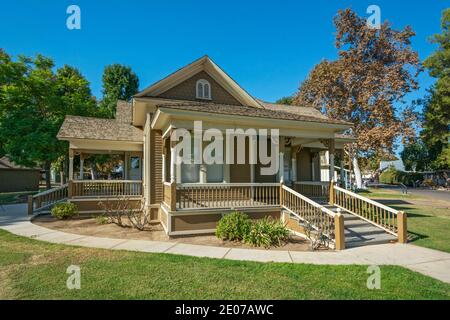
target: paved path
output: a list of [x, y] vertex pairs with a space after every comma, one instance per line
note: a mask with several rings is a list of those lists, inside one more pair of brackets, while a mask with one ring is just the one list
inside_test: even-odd
[[443, 252], [420, 247], [408, 244], [384, 244], [358, 247], [340, 251], [319, 252], [271, 251], [267, 250], [230, 248], [196, 245], [172, 242], [117, 239], [88, 236], [67, 233], [46, 228], [32, 224], [26, 216], [26, 205], [11, 205], [5, 207], [4, 211], [0, 210], [0, 228], [17, 235], [48, 242], [88, 247], [145, 252], [167, 253], [201, 257], [222, 258], [236, 260], [246, 260], [264, 262], [281, 262], [323, 264], [395, 265], [399, 265], [445, 282], [450, 283], [450, 254]]

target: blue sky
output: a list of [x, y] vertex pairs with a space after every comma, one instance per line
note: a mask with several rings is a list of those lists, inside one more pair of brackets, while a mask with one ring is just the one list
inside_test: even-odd
[[[2, 3], [0, 11], [0, 46], [9, 53], [32, 55], [39, 53], [52, 57], [58, 66], [68, 64], [79, 68], [90, 82], [95, 95], [101, 98], [101, 77], [104, 66], [113, 63], [130, 65], [140, 78], [141, 89], [206, 53], [254, 96], [270, 101], [295, 92], [299, 84], [313, 67], [324, 58], [331, 59], [335, 58], [333, 17], [338, 9], [350, 7], [361, 15], [367, 16], [366, 9], [369, 4], [380, 5], [382, 18], [391, 21], [396, 29], [410, 24], [417, 34], [413, 41], [413, 48], [418, 51], [421, 59], [426, 58], [435, 48], [426, 39], [431, 35], [440, 31], [440, 12], [446, 7], [445, 1], [434, 0], [424, 1], [366, 1], [362, 0], [266, 1], [189, 1], [146, 1], [130, 0], [126, 1], [42, 0], [28, 1], [16, 0]], [[66, 8], [71, 4], [78, 4], [81, 9], [82, 29], [69, 31], [66, 27]], [[419, 98], [434, 81], [424, 73], [420, 78], [421, 90], [409, 95], [409, 99]]]

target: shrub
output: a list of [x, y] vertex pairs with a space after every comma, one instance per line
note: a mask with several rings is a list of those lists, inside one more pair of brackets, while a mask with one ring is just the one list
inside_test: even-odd
[[59, 203], [54, 206], [51, 211], [52, 216], [57, 218], [58, 219], [66, 219], [78, 215], [78, 211], [77, 206], [73, 203]]
[[414, 186], [416, 181], [420, 181], [423, 180], [423, 174], [414, 172], [405, 172], [397, 170], [394, 168], [389, 168], [382, 172], [380, 176], [380, 181], [381, 183], [392, 184], [398, 184], [402, 183], [408, 186]]
[[272, 219], [270, 216], [252, 223], [249, 232], [244, 235], [244, 242], [258, 247], [262, 246], [266, 248], [273, 246], [279, 246], [288, 239], [289, 235], [289, 231], [281, 221]]
[[235, 212], [224, 215], [218, 223], [216, 230], [216, 236], [222, 240], [239, 241], [243, 240], [244, 236], [249, 232], [251, 222], [250, 221], [249, 216], [241, 212]]
[[379, 181], [382, 183], [390, 184], [394, 184], [398, 183], [398, 171], [394, 168], [392, 167], [387, 169], [380, 174]]

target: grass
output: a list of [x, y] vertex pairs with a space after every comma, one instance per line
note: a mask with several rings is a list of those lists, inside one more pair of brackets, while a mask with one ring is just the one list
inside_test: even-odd
[[30, 195], [37, 193], [36, 191], [26, 191], [24, 192], [16, 192], [0, 193], [0, 205], [23, 203], [27, 202], [27, 196]]
[[395, 209], [405, 211], [408, 217], [408, 232], [412, 234], [413, 238], [412, 243], [421, 246], [448, 252], [450, 253], [450, 213], [449, 206], [442, 205], [444, 202], [438, 202], [416, 195], [409, 194], [405, 195], [398, 191], [377, 189], [371, 189], [363, 195], [376, 200], [383, 199], [385, 204]]
[[[244, 262], [162, 254], [140, 253], [73, 247], [46, 243], [16, 236], [0, 229], [0, 299], [450, 299], [450, 285], [400, 267], [392, 266], [381, 266], [381, 290], [369, 290], [366, 286], [367, 276], [367, 266], [324, 266], [301, 264]], [[68, 290], [65, 285], [69, 275], [65, 271], [71, 264], [81, 266], [81, 290]]]

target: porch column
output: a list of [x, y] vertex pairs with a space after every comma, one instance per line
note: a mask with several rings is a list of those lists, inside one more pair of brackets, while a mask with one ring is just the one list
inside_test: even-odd
[[162, 157], [162, 182], [167, 182], [165, 181], [166, 179], [166, 156], [163, 152]]
[[127, 180], [128, 178], [128, 164], [129, 156], [128, 152], [125, 151], [124, 154], [124, 180]]
[[345, 178], [344, 173], [345, 175], [344, 166], [344, 158], [345, 154], [344, 153], [344, 149], [341, 149], [340, 152], [340, 175], [341, 187], [344, 187], [344, 189], [346, 185], [345, 182]]
[[170, 168], [170, 182], [172, 183], [176, 182], [176, 157], [177, 157], [176, 153], [176, 149], [175, 147], [171, 147]]
[[298, 148], [296, 147], [292, 147], [291, 161], [292, 165], [291, 176], [291, 180], [292, 182], [296, 182], [297, 180], [297, 152]]
[[282, 152], [280, 152], [279, 157], [279, 179], [280, 183], [284, 183], [284, 153]]
[[83, 153], [80, 153], [80, 180], [84, 180], [84, 161], [85, 157], [84, 157]]
[[199, 181], [201, 183], [207, 183], [207, 166], [204, 164], [200, 164]]
[[330, 181], [334, 180], [334, 161], [335, 145], [335, 141], [334, 139], [330, 139], [329, 142], [329, 179]]
[[285, 142], [285, 137], [279, 137], [279, 165], [278, 176], [280, 183], [284, 183], [284, 160]]
[[73, 163], [74, 155], [74, 151], [73, 149], [69, 149], [69, 175], [68, 180], [71, 181], [73, 180]]

